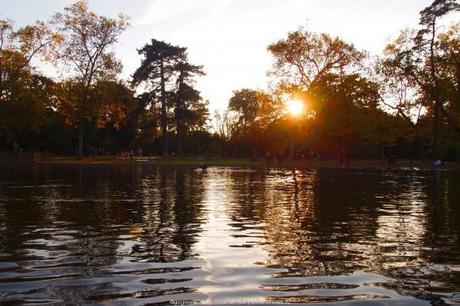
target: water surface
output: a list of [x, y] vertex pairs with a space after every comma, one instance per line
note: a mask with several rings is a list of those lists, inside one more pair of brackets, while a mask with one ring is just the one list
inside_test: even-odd
[[250, 303], [255, 304], [317, 303], [374, 305], [440, 305], [460, 302], [460, 173], [447, 171], [322, 169], [318, 170], [287, 170], [231, 168], [210, 168], [206, 173], [185, 167], [157, 167], [144, 165], [44, 166], [20, 165], [2, 165], [0, 169], [0, 303], [23, 304], [167, 305], [173, 303], [230, 304]]

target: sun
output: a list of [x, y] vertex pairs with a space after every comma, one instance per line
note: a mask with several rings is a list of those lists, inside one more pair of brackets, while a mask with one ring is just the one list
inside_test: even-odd
[[291, 99], [286, 101], [286, 108], [288, 112], [292, 115], [296, 116], [300, 115], [303, 111], [304, 109], [304, 105], [302, 101], [297, 99]]

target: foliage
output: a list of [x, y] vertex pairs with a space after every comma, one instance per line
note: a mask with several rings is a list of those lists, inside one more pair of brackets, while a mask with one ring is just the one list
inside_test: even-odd
[[5, 146], [17, 151], [20, 146], [26, 146], [28, 137], [39, 130], [44, 123], [46, 110], [51, 106], [51, 102], [54, 91], [54, 85], [53, 81], [34, 72], [31, 62], [36, 56], [47, 57], [59, 42], [59, 37], [51, 31], [45, 23], [41, 22], [15, 30], [12, 23], [7, 20], [0, 20], [0, 138]]
[[[28, 152], [47, 151], [59, 154], [117, 154], [123, 151], [142, 152], [148, 154], [207, 155], [225, 157], [248, 156], [256, 157], [268, 153], [267, 157], [343, 158], [350, 154], [363, 158], [400, 156], [424, 158], [426, 152], [434, 157], [460, 161], [460, 63], [459, 22], [444, 28], [439, 27], [441, 17], [460, 9], [456, 0], [436, 0], [421, 12], [419, 28], [405, 30], [387, 46], [376, 62], [349, 43], [325, 33], [316, 33], [300, 28], [268, 46], [268, 51], [273, 57], [273, 66], [269, 73], [272, 87], [267, 91], [246, 88], [234, 91], [226, 109], [214, 115], [212, 133], [209, 124], [208, 101], [204, 100], [194, 82], [204, 74], [204, 67], [189, 62], [186, 48], [153, 38], [138, 51], [142, 61], [128, 82], [117, 79], [122, 67], [112, 51], [121, 34], [129, 26], [125, 15], [112, 18], [101, 16], [89, 10], [87, 1], [79, 0], [53, 17], [50, 23], [39, 21], [32, 25], [16, 28], [10, 20], [0, 20], [0, 151]], [[60, 78], [45, 77], [33, 64], [41, 63], [55, 63]], [[301, 100], [304, 105], [303, 113], [294, 115], [287, 111], [286, 104], [289, 99]]]
[[[384, 57], [382, 62], [384, 74], [395, 80], [394, 84], [405, 83], [406, 88], [410, 86], [415, 93], [421, 96], [418, 99], [414, 97], [410, 103], [400, 103], [397, 107], [399, 114], [410, 117], [404, 114], [403, 108], [409, 109], [424, 106], [433, 118], [432, 147], [432, 159], [438, 159], [438, 145], [443, 123], [442, 116], [442, 111], [448, 102], [446, 86], [449, 76], [444, 72], [455, 70], [459, 68], [444, 68], [452, 64], [456, 66], [455, 61], [449, 61], [450, 52], [441, 47], [443, 34], [439, 35], [438, 30], [438, 19], [449, 13], [460, 9], [460, 5], [454, 0], [435, 0], [432, 4], [420, 12], [420, 24], [421, 28], [417, 31], [405, 31], [392, 43], [385, 48]], [[459, 52], [453, 50], [454, 54]]]
[[168, 102], [171, 103], [171, 91], [167, 92], [168, 83], [171, 83], [173, 77], [178, 63], [185, 60], [186, 54], [186, 48], [175, 46], [165, 42], [152, 39], [150, 44], [147, 44], [137, 52], [143, 56], [140, 67], [134, 72], [132, 82], [133, 86], [144, 85], [144, 90], [149, 91], [150, 96], [156, 98], [160, 98], [161, 108], [162, 151], [162, 155], [168, 155], [169, 151], [168, 138]]
[[229, 101], [228, 110], [233, 113], [232, 117], [233, 121], [229, 127], [231, 139], [241, 145], [246, 143], [250, 143], [252, 147], [253, 155], [257, 155], [257, 151], [265, 151], [267, 147], [266, 138], [266, 131], [269, 125], [280, 116], [280, 111], [282, 108], [280, 104], [280, 100], [275, 98], [264, 92], [250, 89], [242, 89], [234, 92]]
[[83, 83], [84, 88], [88, 88], [96, 82], [100, 80], [113, 80], [121, 70], [121, 64], [115, 58], [114, 53], [108, 49], [117, 42], [120, 35], [128, 26], [127, 17], [121, 14], [115, 19], [97, 15], [95, 12], [89, 11], [87, 0], [79, 0], [70, 6], [65, 8], [63, 13], [56, 13], [53, 18], [53, 23], [62, 37], [62, 46], [57, 54], [57, 60], [71, 69], [76, 80]]
[[287, 38], [270, 45], [268, 49], [274, 57], [275, 61], [272, 74], [280, 79], [283, 85], [287, 85], [294, 84], [307, 89], [318, 81], [325, 75], [329, 73], [350, 73], [360, 67], [361, 61], [364, 57], [364, 53], [360, 52], [354, 48], [354, 46], [345, 42], [337, 37], [332, 37], [326, 33], [317, 34], [300, 28], [299, 30], [289, 33]]
[[143, 89], [148, 92], [143, 95], [154, 108], [160, 102], [161, 108], [162, 154], [166, 156], [169, 152], [168, 135], [168, 126], [175, 127], [176, 135], [177, 154], [181, 157], [184, 153], [183, 140], [187, 132], [204, 129], [207, 125], [209, 115], [206, 102], [201, 98], [200, 92], [193, 88], [193, 83], [195, 77], [204, 75], [203, 67], [190, 64], [187, 59], [186, 48], [175, 46], [165, 42], [152, 39], [150, 44], [147, 44], [138, 51], [143, 57], [140, 67], [133, 74], [132, 86], [136, 86], [143, 85]]
[[55, 57], [56, 61], [70, 70], [75, 82], [80, 83], [79, 87], [80, 95], [77, 100], [75, 108], [78, 114], [79, 138], [78, 137], [79, 149], [79, 156], [83, 155], [84, 143], [83, 144], [85, 123], [90, 120], [89, 114], [91, 106], [89, 97], [93, 86], [100, 81], [107, 81], [115, 79], [118, 73], [121, 72], [121, 63], [116, 60], [114, 53], [108, 49], [116, 43], [121, 33], [128, 27], [127, 16], [121, 15], [116, 19], [100, 16], [89, 10], [87, 0], [79, 0], [70, 6], [65, 8], [63, 13], [58, 13], [53, 16], [53, 23], [62, 36], [62, 45]]

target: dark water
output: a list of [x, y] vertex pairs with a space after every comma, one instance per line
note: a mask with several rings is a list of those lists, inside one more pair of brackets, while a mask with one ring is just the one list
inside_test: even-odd
[[140, 304], [167, 305], [171, 303], [242, 304], [324, 303], [373, 305], [440, 305], [460, 302], [460, 172], [422, 171], [304, 170], [300, 171], [211, 168], [205, 174], [190, 168], [159, 168], [147, 166], [24, 166], [0, 166], [0, 304], [104, 304], [111, 305]]

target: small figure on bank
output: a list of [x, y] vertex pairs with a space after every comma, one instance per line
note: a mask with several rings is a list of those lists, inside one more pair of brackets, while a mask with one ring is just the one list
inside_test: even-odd
[[266, 154], [266, 161], [269, 165], [271, 163], [272, 157], [270, 151], [267, 151]]
[[201, 155], [203, 156], [199, 156], [199, 167], [200, 167], [202, 171], [206, 171], [208, 166], [207, 161], [207, 159], [205, 155]]

